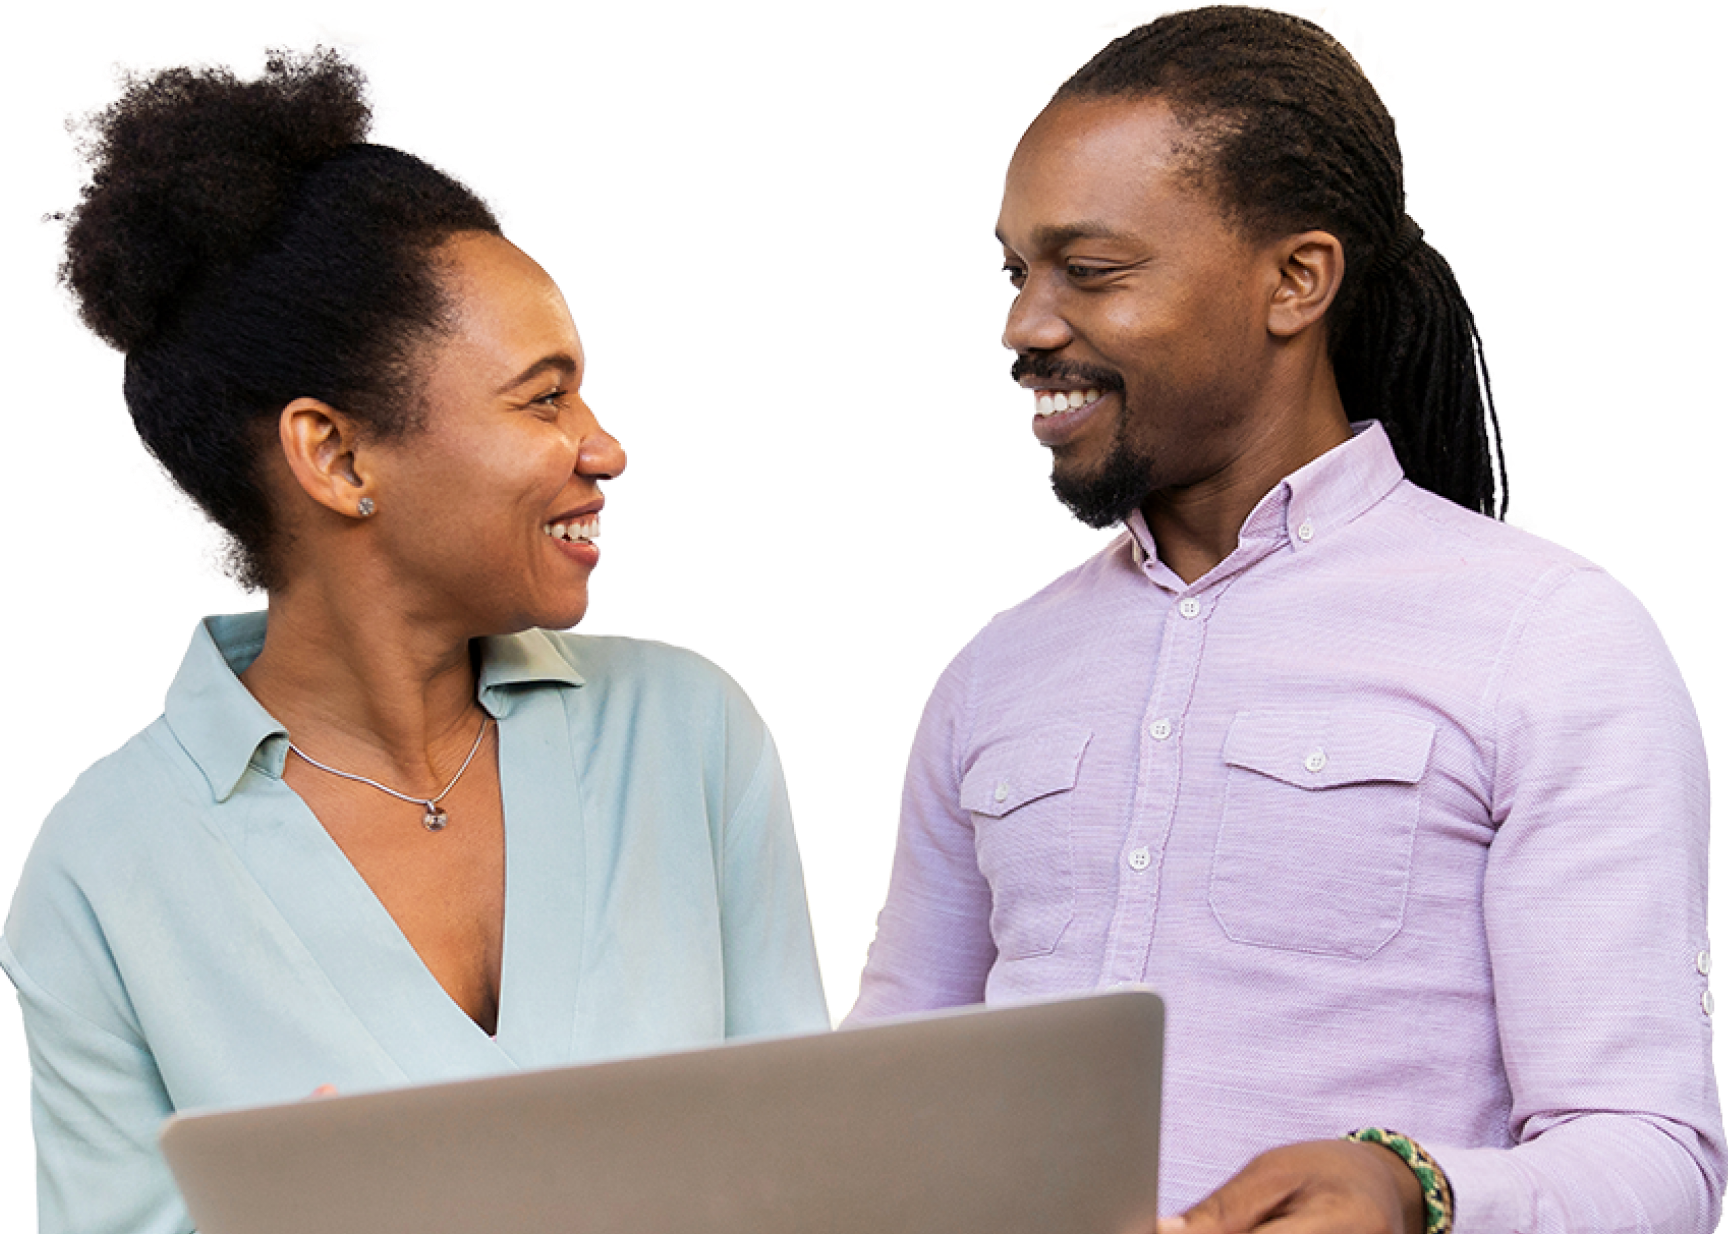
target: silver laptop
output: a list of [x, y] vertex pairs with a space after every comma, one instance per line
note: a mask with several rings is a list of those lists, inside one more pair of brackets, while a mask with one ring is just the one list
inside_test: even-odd
[[684, 1053], [169, 1119], [160, 1140], [200, 1234], [1047, 1234], [1118, 1234], [1149, 1229], [1155, 1217], [1164, 1007], [1150, 991], [1126, 991], [1005, 1009], [967, 1009], [816, 1036], [747, 1042]]

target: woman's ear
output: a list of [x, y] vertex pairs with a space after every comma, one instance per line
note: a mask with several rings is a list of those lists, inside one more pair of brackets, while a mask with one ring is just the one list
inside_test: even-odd
[[279, 438], [285, 460], [298, 486], [317, 503], [345, 517], [367, 517], [375, 507], [371, 481], [362, 454], [358, 423], [327, 403], [311, 398], [299, 398], [285, 406], [279, 418]]

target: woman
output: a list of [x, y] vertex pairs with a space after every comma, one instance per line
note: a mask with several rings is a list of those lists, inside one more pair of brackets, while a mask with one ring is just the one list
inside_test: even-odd
[[71, 223], [64, 274], [90, 327], [126, 354], [126, 400], [143, 440], [181, 487], [229, 534], [237, 577], [268, 592], [268, 613], [202, 622], [157, 722], [82, 777], [37, 838], [0, 942], [0, 962], [20, 992], [31, 1050], [43, 1230], [184, 1231], [190, 1224], [154, 1147], [160, 1121], [176, 1108], [296, 1099], [327, 1083], [347, 1092], [693, 1045], [727, 1036], [827, 1026], [786, 799], [772, 740], [736, 685], [697, 656], [656, 644], [552, 634], [583, 617], [605, 480], [623, 471], [624, 454], [582, 401], [583, 347], [557, 288], [467, 189], [408, 154], [362, 142], [369, 117], [358, 73], [331, 54], [276, 59], [253, 84], [218, 71], [173, 70], [136, 83], [96, 122], [93, 181]]

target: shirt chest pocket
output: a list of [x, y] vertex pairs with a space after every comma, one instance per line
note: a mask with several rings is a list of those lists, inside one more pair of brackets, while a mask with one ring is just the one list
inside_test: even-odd
[[1055, 949], [1075, 912], [1072, 840], [1073, 791], [1090, 734], [1087, 730], [1057, 728], [1032, 736], [999, 741], [981, 749], [962, 779], [960, 802], [972, 817], [979, 869], [990, 885], [992, 896], [990, 927], [1000, 960], [1013, 960], [1047, 954]]
[[1244, 712], [1236, 716], [1225, 743], [1226, 793], [1212, 864], [1209, 899], [1215, 917], [1229, 939], [1244, 944], [1362, 959], [1382, 948], [1402, 927], [1421, 800], [1420, 784], [1433, 746], [1434, 725], [1400, 713]]

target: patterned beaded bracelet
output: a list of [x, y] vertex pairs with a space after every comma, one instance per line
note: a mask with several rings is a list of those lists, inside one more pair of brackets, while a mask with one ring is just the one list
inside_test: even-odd
[[1348, 1141], [1378, 1144], [1391, 1150], [1404, 1160], [1415, 1175], [1422, 1189], [1426, 1216], [1425, 1234], [1451, 1234], [1453, 1227], [1453, 1197], [1450, 1183], [1441, 1167], [1418, 1143], [1400, 1133], [1377, 1127], [1364, 1127], [1341, 1137]]

